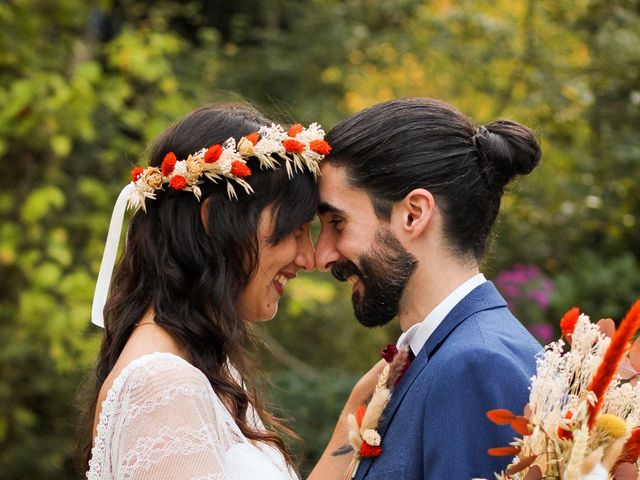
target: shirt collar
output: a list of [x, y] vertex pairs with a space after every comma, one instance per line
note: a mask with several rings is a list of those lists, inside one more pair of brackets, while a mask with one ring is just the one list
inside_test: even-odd
[[454, 290], [439, 304], [427, 315], [423, 321], [412, 326], [400, 336], [397, 342], [397, 346], [409, 345], [414, 355], [418, 354], [431, 334], [435, 331], [438, 326], [457, 304], [473, 290], [487, 280], [481, 272], [463, 283]]

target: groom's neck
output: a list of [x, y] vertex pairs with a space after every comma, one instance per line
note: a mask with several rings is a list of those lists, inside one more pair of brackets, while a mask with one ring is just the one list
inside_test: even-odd
[[398, 316], [401, 328], [404, 331], [417, 323], [422, 322], [430, 312], [436, 308], [447, 296], [466, 281], [480, 272], [477, 262], [470, 262], [462, 263], [459, 259], [444, 255], [425, 255], [425, 258], [419, 260], [419, 265], [411, 279], [408, 283], [402, 298]]

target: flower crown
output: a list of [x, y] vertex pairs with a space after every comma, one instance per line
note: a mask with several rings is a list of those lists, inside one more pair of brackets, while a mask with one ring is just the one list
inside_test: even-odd
[[111, 278], [117, 254], [123, 220], [127, 208], [142, 209], [146, 212], [146, 199], [156, 199], [157, 192], [166, 189], [191, 191], [199, 201], [202, 195], [199, 185], [205, 181], [204, 177], [214, 182], [224, 179], [227, 183], [227, 193], [230, 199], [237, 198], [234, 183], [240, 185], [248, 194], [254, 191], [245, 178], [251, 175], [251, 170], [247, 165], [247, 158], [254, 157], [258, 159], [260, 167], [275, 170], [283, 163], [290, 179], [296, 171], [309, 170], [316, 179], [320, 172], [319, 163], [332, 149], [324, 139], [325, 133], [319, 124], [313, 123], [305, 129], [301, 124], [295, 124], [286, 131], [279, 125], [263, 126], [257, 131], [243, 137], [236, 143], [234, 138], [227, 139], [224, 143], [212, 145], [196, 152], [179, 161], [173, 151], [166, 154], [160, 167], [134, 167], [131, 173], [131, 182], [122, 189], [114, 206], [92, 305], [92, 323], [104, 327], [103, 311], [109, 290]]
[[263, 126], [257, 131], [243, 137], [237, 143], [233, 137], [220, 144], [215, 144], [191, 154], [185, 160], [178, 160], [174, 152], [168, 152], [165, 156], [160, 168], [151, 166], [144, 168], [137, 166], [132, 169], [131, 176], [133, 189], [128, 201], [128, 208], [137, 209], [141, 207], [146, 213], [145, 199], [155, 199], [157, 191], [164, 190], [165, 185], [174, 190], [183, 190], [192, 192], [199, 201], [201, 197], [201, 190], [199, 186], [203, 181], [203, 176], [214, 182], [225, 179], [227, 183], [227, 193], [230, 199], [237, 199], [234, 183], [240, 186], [248, 193], [252, 193], [253, 189], [244, 179], [253, 173], [247, 165], [247, 158], [254, 157], [259, 160], [261, 169], [266, 168], [276, 170], [283, 161], [290, 179], [296, 171], [303, 171], [305, 167], [317, 178], [320, 172], [319, 163], [331, 151], [331, 147], [324, 139], [325, 133], [319, 124], [313, 123], [306, 129], [300, 124], [295, 124], [287, 131], [280, 125]]

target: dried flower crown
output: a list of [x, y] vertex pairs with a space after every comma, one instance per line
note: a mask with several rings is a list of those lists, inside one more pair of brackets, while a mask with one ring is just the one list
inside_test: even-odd
[[297, 171], [303, 172], [305, 168], [317, 178], [320, 172], [319, 163], [332, 149], [324, 139], [325, 133], [319, 124], [313, 123], [305, 129], [301, 124], [292, 125], [287, 131], [280, 125], [263, 126], [257, 131], [243, 137], [236, 143], [234, 138], [227, 139], [224, 143], [212, 145], [196, 152], [179, 161], [173, 151], [166, 154], [160, 167], [134, 167], [131, 173], [131, 182], [122, 189], [114, 206], [92, 304], [92, 322], [100, 327], [104, 326], [103, 310], [105, 305], [118, 249], [123, 220], [127, 208], [146, 210], [146, 199], [156, 199], [157, 192], [167, 188], [192, 192], [199, 201], [202, 194], [200, 186], [206, 179], [216, 182], [223, 180], [227, 182], [227, 193], [230, 199], [238, 198], [233, 184], [241, 186], [248, 194], [254, 191], [245, 178], [253, 174], [246, 161], [251, 157], [257, 158], [261, 169], [277, 169], [283, 164], [290, 179]]
[[230, 199], [237, 198], [234, 183], [240, 186], [248, 193], [253, 193], [252, 189], [245, 179], [253, 173], [247, 165], [247, 159], [251, 157], [257, 158], [261, 168], [276, 169], [283, 163], [290, 179], [295, 172], [307, 169], [317, 178], [321, 161], [332, 149], [324, 139], [325, 133], [319, 124], [313, 123], [306, 129], [300, 124], [295, 124], [286, 131], [281, 125], [262, 126], [258, 131], [243, 137], [237, 143], [233, 137], [220, 144], [215, 144], [191, 154], [185, 160], [178, 160], [174, 152], [168, 152], [165, 156], [160, 168], [150, 166], [144, 169], [138, 166], [134, 167], [131, 173], [132, 183], [134, 187], [128, 202], [128, 207], [136, 209], [141, 208], [146, 211], [145, 199], [155, 199], [157, 192], [167, 186], [174, 190], [183, 190], [192, 192], [199, 201], [201, 194], [200, 184], [204, 181], [203, 177], [215, 182], [222, 180], [227, 181], [227, 193]]

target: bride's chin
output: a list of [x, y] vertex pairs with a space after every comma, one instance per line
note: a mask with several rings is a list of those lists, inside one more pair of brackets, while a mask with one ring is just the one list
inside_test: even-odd
[[267, 322], [273, 320], [277, 313], [278, 309], [278, 303], [276, 302], [273, 306], [269, 305], [269, 311], [262, 315], [258, 318], [252, 321], [254, 322], [251, 323], [258, 323]]

